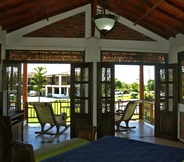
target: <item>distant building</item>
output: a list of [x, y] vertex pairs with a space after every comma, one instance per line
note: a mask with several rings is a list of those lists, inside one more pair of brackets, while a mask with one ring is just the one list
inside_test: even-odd
[[[70, 71], [66, 71], [68, 72], [64, 72], [55, 74], [54, 73], [46, 74], [45, 76], [47, 79], [47, 84], [42, 87], [46, 89], [42, 92], [42, 96], [49, 97], [55, 97], [57, 98], [68, 97], [70, 92]], [[30, 82], [34, 77], [35, 72], [28, 72], [28, 91], [33, 89], [33, 86], [31, 82]]]
[[71, 94], [69, 94], [70, 90], [70, 72], [68, 71], [69, 72], [64, 72], [57, 74], [47, 74], [45, 75], [47, 79], [47, 85], [45, 85], [45, 96], [50, 97], [67, 97]]

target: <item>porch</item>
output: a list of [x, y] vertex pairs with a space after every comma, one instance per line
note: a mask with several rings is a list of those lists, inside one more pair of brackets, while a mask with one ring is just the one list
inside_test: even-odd
[[[142, 101], [142, 102], [138, 104], [136, 110], [135, 108], [133, 119], [142, 119], [147, 122], [153, 125], [154, 125], [154, 102], [144, 101]], [[70, 123], [71, 111], [70, 104], [70, 100], [69, 98], [65, 99], [67, 98], [60, 100], [50, 101], [50, 104], [51, 102], [55, 114], [59, 114], [62, 112], [66, 112], [68, 117], [67, 122]], [[38, 119], [37, 118], [36, 113], [32, 105], [31, 106], [31, 102], [28, 102], [28, 111], [26, 116], [28, 117], [27, 120], [28, 123], [38, 123]], [[126, 100], [124, 101], [115, 101], [114, 104], [114, 111], [119, 110], [124, 110], [124, 109], [129, 101], [130, 100]], [[40, 101], [43, 102], [47, 102], [45, 101]], [[23, 109], [23, 104], [22, 107]], [[78, 110], [78, 107], [77, 108]]]
[[[142, 141], [171, 146], [180, 147], [184, 148], [184, 143], [179, 141], [173, 141], [154, 137], [154, 126], [142, 120], [137, 120], [135, 121], [130, 121], [130, 126], [136, 126], [136, 128], [129, 131], [123, 132], [115, 132], [115, 136], [121, 137], [124, 138], [128, 138], [137, 140]], [[70, 128], [62, 134], [53, 136], [44, 134], [40, 135], [34, 133], [35, 131], [39, 131], [40, 129], [40, 125], [38, 124], [25, 124], [24, 127], [24, 141], [33, 145], [34, 150], [40, 148], [49, 146], [49, 145], [64, 141], [70, 139]], [[54, 132], [55, 130], [53, 129], [52, 131]]]

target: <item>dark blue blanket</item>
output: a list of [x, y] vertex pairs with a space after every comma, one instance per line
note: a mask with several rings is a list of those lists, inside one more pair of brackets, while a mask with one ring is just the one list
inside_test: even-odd
[[105, 136], [93, 142], [84, 145], [79, 147], [63, 153], [42, 161], [43, 162], [182, 162], [184, 159], [184, 150], [183, 148], [173, 147], [155, 144], [128, 139], [118, 137], [110, 136]]

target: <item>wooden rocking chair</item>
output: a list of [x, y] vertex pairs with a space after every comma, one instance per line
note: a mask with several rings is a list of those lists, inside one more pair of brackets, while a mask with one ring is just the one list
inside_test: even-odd
[[[67, 130], [69, 127], [70, 126], [66, 124], [67, 117], [68, 118], [66, 113], [64, 112], [58, 115], [54, 114], [52, 107], [50, 103], [42, 102], [33, 102], [35, 103], [30, 103], [33, 105], [37, 115], [37, 117], [41, 125], [41, 131], [39, 132], [34, 132], [37, 134], [46, 134], [55, 135], [60, 134]], [[56, 132], [57, 133], [47, 132], [54, 127], [55, 125], [57, 129]], [[44, 128], [46, 124], [50, 124], [50, 127], [48, 129], [44, 129]], [[62, 126], [66, 127], [61, 131], [60, 132], [60, 127]]]
[[[115, 131], [126, 131], [137, 127], [133, 126], [134, 127], [129, 127], [129, 122], [133, 115], [137, 105], [140, 101], [129, 101], [124, 110], [125, 111], [121, 110], [117, 110], [117, 112], [115, 114], [115, 124], [117, 128], [117, 130]], [[120, 125], [123, 120], [125, 122], [126, 126], [124, 126]], [[122, 129], [120, 130], [120, 128], [124, 128]]]

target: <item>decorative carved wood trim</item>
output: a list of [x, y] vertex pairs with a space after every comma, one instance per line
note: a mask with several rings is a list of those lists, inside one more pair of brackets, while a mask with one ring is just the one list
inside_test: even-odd
[[84, 51], [57, 51], [39, 50], [7, 50], [6, 53], [6, 60], [9, 61], [25, 63], [33, 63], [42, 62], [51, 63], [49, 62], [56, 63], [60, 62], [59, 63], [84, 62], [85, 59], [84, 58], [85, 54]]
[[135, 64], [141, 65], [142, 64], [163, 64], [168, 63], [168, 56], [167, 54], [157, 53], [149, 53], [131, 52], [109, 51], [101, 51], [101, 62], [107, 62], [118, 63]]
[[[49, 62], [56, 63], [63, 63], [80, 62], [84, 62], [85, 58], [85, 52], [83, 51], [57, 51], [37, 50], [7, 50], [6, 55], [6, 59], [7, 61], [11, 61], [25, 63], [32, 63], [42, 62], [51, 63]], [[125, 63], [128, 64], [163, 64], [168, 63], [168, 56], [167, 54], [159, 53], [151, 53], [131, 52], [111, 51], [101, 51], [101, 62]]]

